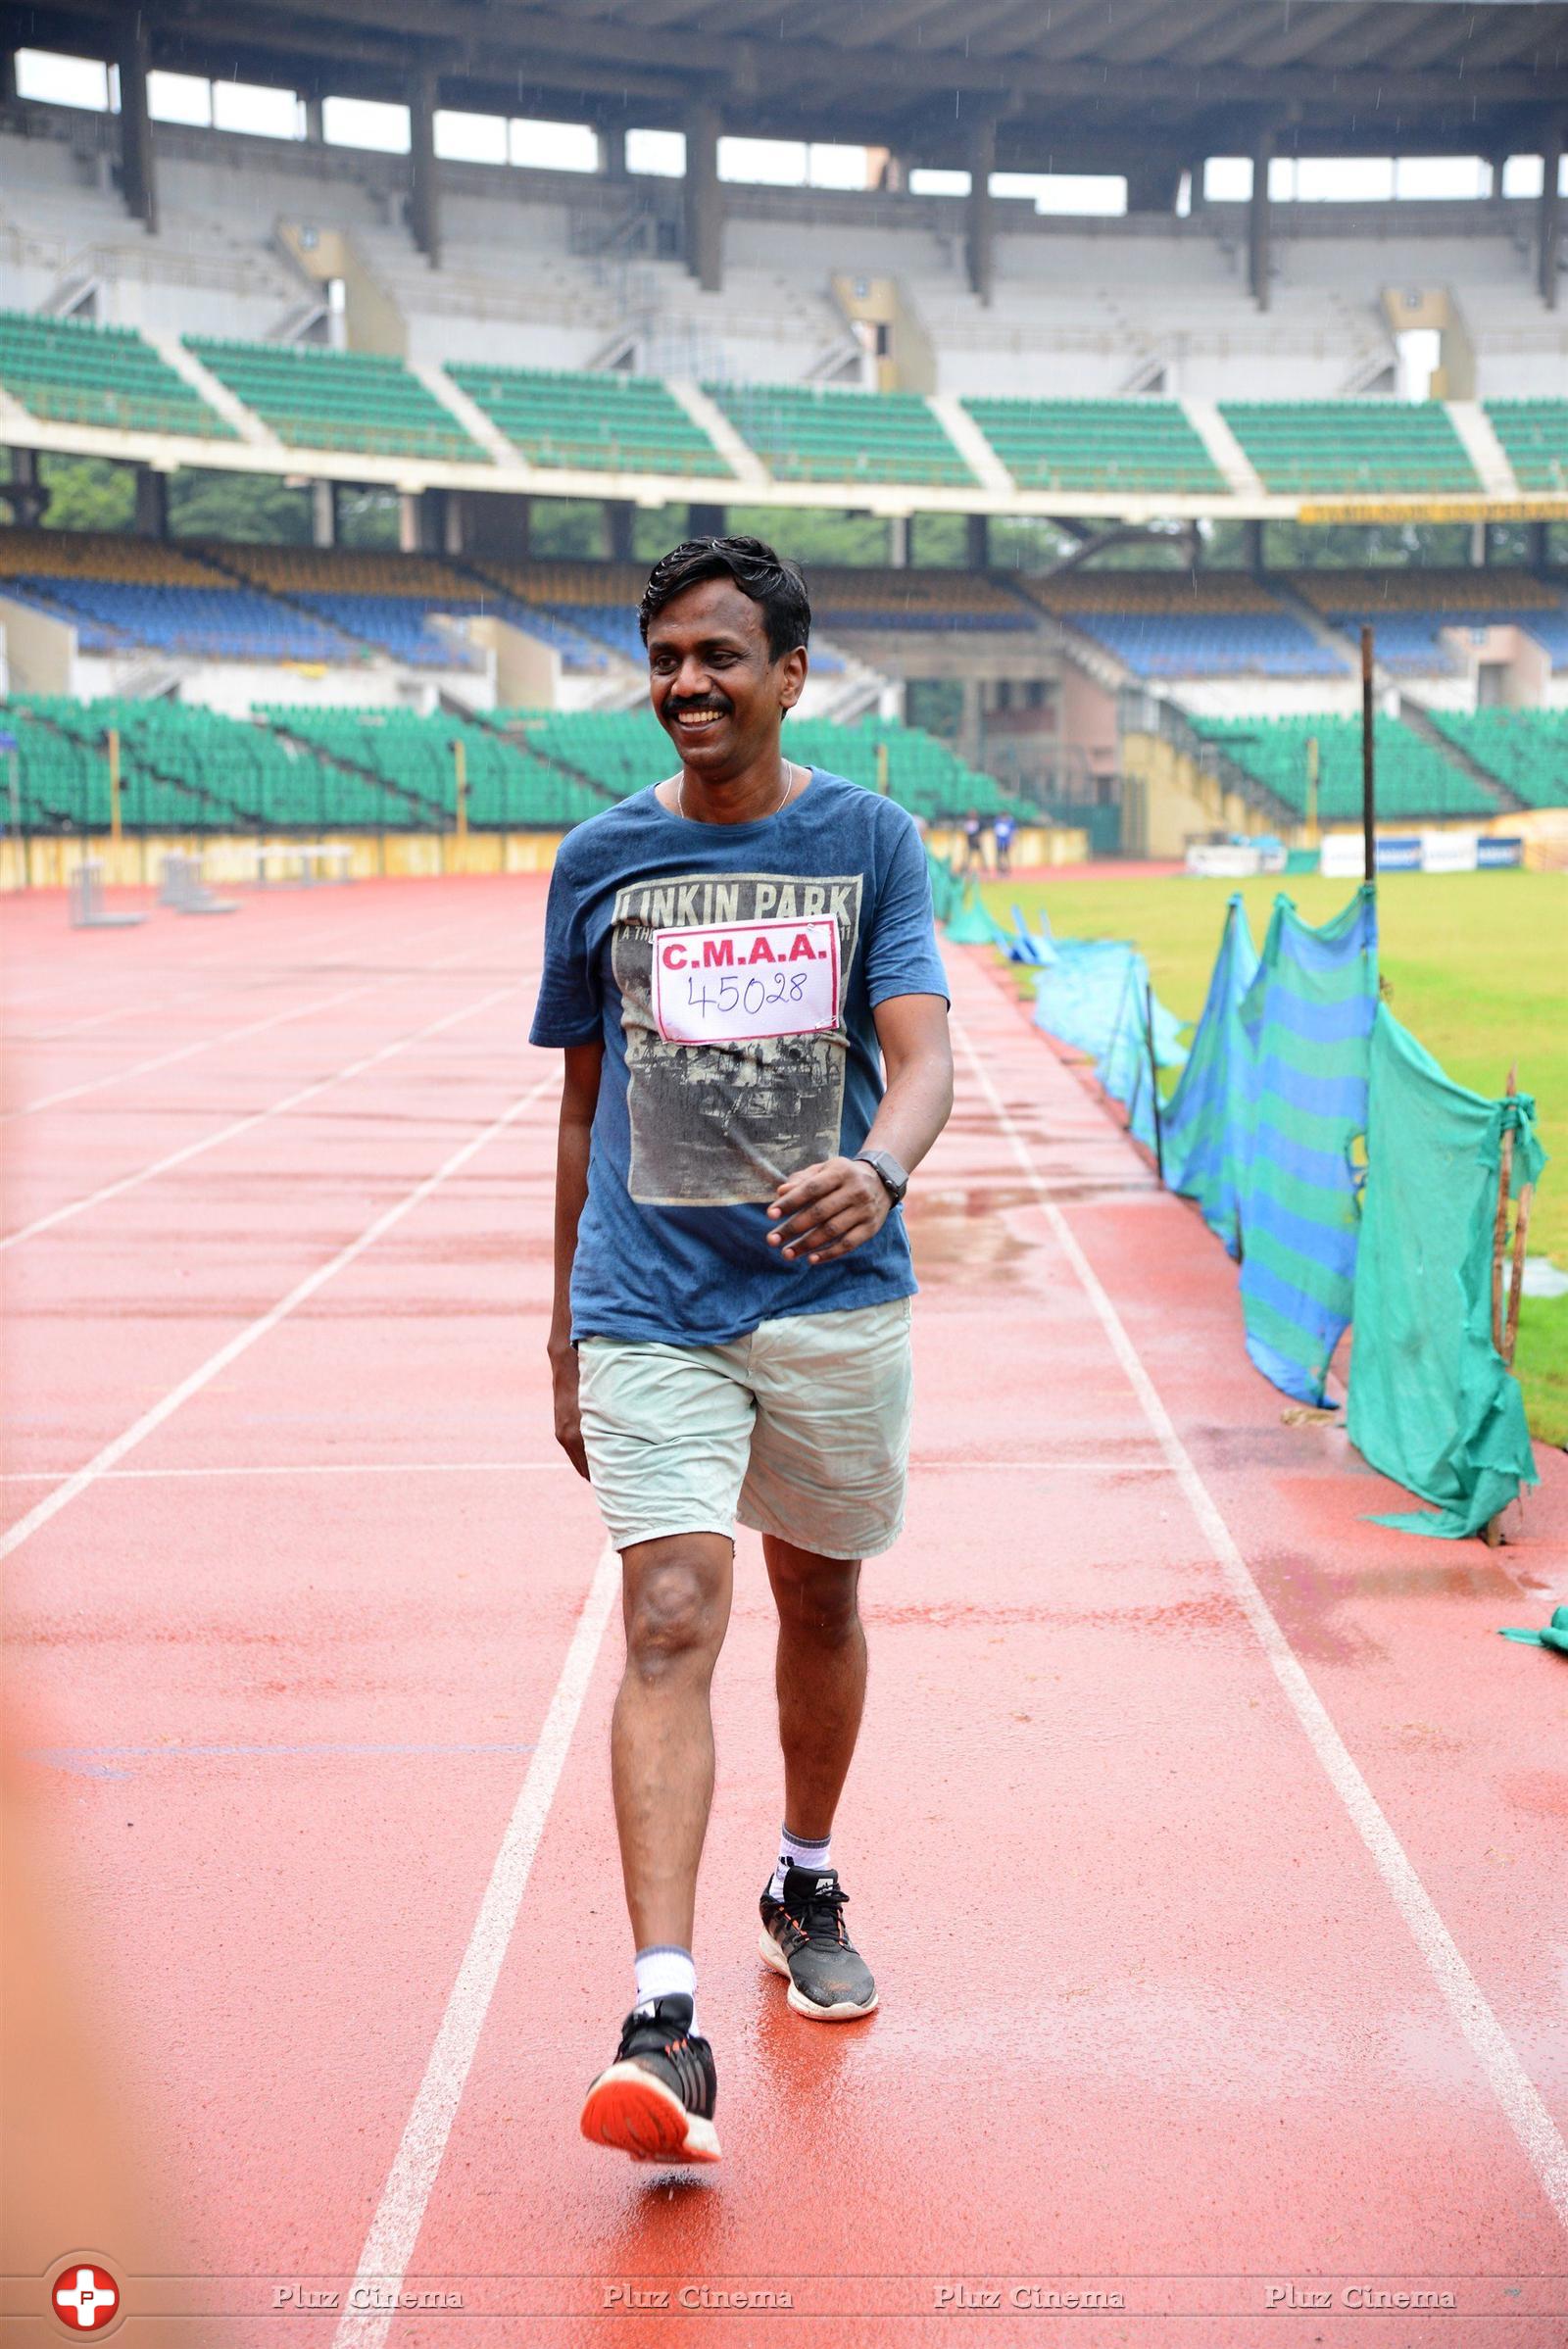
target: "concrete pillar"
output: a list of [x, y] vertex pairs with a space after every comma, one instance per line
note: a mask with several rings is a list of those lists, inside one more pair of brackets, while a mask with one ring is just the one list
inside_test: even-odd
[[8, 105], [15, 101], [17, 93], [16, 59], [15, 51], [8, 45], [0, 46], [0, 105]]
[[12, 522], [19, 527], [37, 526], [49, 502], [49, 492], [39, 479], [36, 452], [30, 449], [14, 449], [11, 453], [11, 474], [9, 483], [0, 487], [0, 494], [9, 500]]
[[994, 120], [985, 118], [972, 124], [967, 143], [967, 158], [971, 178], [966, 220], [966, 264], [969, 287], [988, 308], [993, 300], [995, 284], [995, 219], [990, 187], [991, 174], [995, 167], [996, 127]]
[[629, 500], [609, 500], [604, 507], [606, 543], [609, 559], [615, 561], [629, 561], [633, 559], [633, 538], [636, 508]]
[[462, 508], [462, 551], [478, 561], [488, 560], [500, 563], [526, 562], [529, 554], [529, 498], [500, 493], [464, 491], [455, 498]]
[[419, 492], [400, 491], [399, 496], [399, 546], [403, 553], [414, 553], [420, 551], [420, 534]]
[[628, 175], [626, 152], [626, 130], [624, 125], [599, 129], [598, 140], [601, 172], [607, 178], [617, 182], [625, 180]]
[[336, 484], [329, 480], [318, 479], [312, 482], [312, 536], [315, 547], [330, 549], [337, 544]]
[[889, 518], [888, 563], [893, 567], [907, 567], [909, 563], [910, 519], [909, 515], [896, 515]]
[[1273, 157], [1274, 133], [1265, 130], [1258, 135], [1253, 148], [1253, 180], [1249, 212], [1248, 277], [1249, 291], [1258, 309], [1265, 311], [1270, 307], [1270, 211], [1268, 192], [1269, 167]]
[[164, 540], [168, 538], [168, 475], [145, 465], [138, 465], [135, 472], [134, 531], [140, 537]]
[[1559, 187], [1563, 142], [1561, 122], [1553, 123], [1543, 143], [1543, 186], [1540, 204], [1538, 243], [1538, 280], [1542, 300], [1546, 309], [1557, 309], [1559, 299], [1562, 210]]
[[722, 506], [692, 503], [688, 507], [687, 534], [694, 539], [726, 536], [726, 511]]
[[440, 216], [433, 126], [436, 98], [436, 76], [427, 69], [417, 69], [410, 75], [408, 92], [411, 137], [411, 188], [408, 218], [413, 241], [434, 269], [440, 267]]
[[684, 239], [686, 267], [703, 290], [716, 292], [722, 289], [723, 218], [721, 189], [717, 171], [718, 111], [710, 101], [699, 100], [688, 110], [685, 121], [686, 162], [684, 184]]
[[120, 75], [122, 193], [128, 215], [142, 222], [150, 234], [158, 232], [158, 216], [155, 163], [147, 93], [148, 42], [146, 19], [140, 11], [129, 11], [122, 26], [116, 56]]
[[981, 681], [969, 675], [961, 681], [962, 701], [959, 739], [960, 754], [969, 764], [978, 765], [981, 754], [983, 726]]
[[1489, 561], [1489, 544], [1488, 527], [1484, 519], [1472, 522], [1470, 533], [1469, 560], [1472, 567], [1485, 567]]
[[1179, 161], [1155, 155], [1132, 160], [1126, 170], [1128, 214], [1165, 214], [1174, 215], [1182, 167]]
[[966, 516], [966, 558], [969, 568], [976, 570], [987, 570], [990, 566], [990, 517], [982, 513]]
[[320, 92], [298, 92], [304, 111], [305, 143], [321, 145], [324, 139], [323, 101]]
[[440, 554], [448, 551], [449, 507], [456, 503], [443, 488], [430, 488], [416, 494], [416, 546], [417, 551], [430, 554]]

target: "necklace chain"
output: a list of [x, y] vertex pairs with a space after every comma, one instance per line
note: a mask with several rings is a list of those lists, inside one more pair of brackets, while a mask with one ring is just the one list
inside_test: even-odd
[[[770, 816], [781, 811], [787, 802], [794, 787], [792, 762], [785, 760], [783, 766], [784, 790], [779, 800], [768, 812]], [[677, 813], [683, 817], [687, 816], [684, 805], [684, 767], [677, 783]]]

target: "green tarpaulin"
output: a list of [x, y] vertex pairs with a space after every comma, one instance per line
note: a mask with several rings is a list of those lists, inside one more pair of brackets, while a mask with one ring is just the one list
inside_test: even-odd
[[1568, 1655], [1568, 1605], [1555, 1608], [1548, 1625], [1540, 1630], [1525, 1628], [1504, 1628], [1499, 1635], [1516, 1642], [1536, 1644]]
[[957, 909], [961, 896], [957, 881], [950, 867], [939, 860], [927, 847], [926, 856], [935, 916], [940, 921], [947, 922]]
[[952, 943], [1006, 946], [1007, 934], [987, 910], [977, 886], [971, 879], [962, 884], [958, 904], [946, 919], [947, 934]]
[[1453, 1083], [1383, 1004], [1379, 1006], [1371, 1043], [1367, 1173], [1354, 1288], [1348, 1433], [1371, 1465], [1434, 1504], [1436, 1510], [1385, 1515], [1374, 1522], [1451, 1539], [1473, 1535], [1536, 1477], [1521, 1392], [1496, 1350], [1493, 1334], [1492, 1252], [1503, 1131], [1513, 1130], [1512, 1189], [1535, 1180], [1545, 1160], [1534, 1132], [1534, 1101], [1526, 1095], [1490, 1101]]

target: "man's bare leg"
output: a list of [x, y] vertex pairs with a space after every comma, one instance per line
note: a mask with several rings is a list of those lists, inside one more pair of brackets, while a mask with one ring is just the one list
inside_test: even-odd
[[830, 1558], [800, 1548], [773, 1536], [763, 1536], [763, 1552], [779, 1617], [775, 1674], [785, 1779], [785, 1823], [800, 1836], [814, 1841], [827, 1839], [856, 1744], [863, 1708], [867, 1670], [866, 1645], [858, 1610], [858, 1561]]
[[828, 1558], [764, 1536], [764, 1553], [779, 1617], [776, 1681], [785, 1774], [784, 1830], [802, 1845], [820, 1844], [820, 1853], [793, 1860], [782, 1880], [788, 1900], [764, 1893], [760, 1952], [773, 1970], [790, 1978], [789, 2005], [818, 2021], [849, 2022], [870, 2013], [878, 2003], [874, 1978], [846, 1933], [841, 1912], [846, 1897], [827, 1856], [832, 1825], [859, 1730], [866, 1681], [866, 1644], [858, 1610], [858, 1562]]
[[714, 1760], [710, 1695], [712, 1674], [729, 1620], [734, 1545], [716, 1534], [691, 1534], [632, 1545], [622, 1553], [626, 1663], [611, 1725], [612, 1787], [627, 1902], [636, 1947], [692, 1947], [697, 1874], [713, 1791]]
[[637, 2003], [627, 2020], [616, 2060], [590, 2084], [580, 2120], [585, 2137], [648, 2161], [714, 2161], [720, 2156], [712, 2119], [716, 2086], [713, 2057], [691, 2003], [696, 1982], [691, 1958], [696, 1882], [715, 1777], [709, 1691], [730, 1613], [733, 1550], [727, 1538], [692, 1533], [633, 1545], [622, 1552], [626, 1660], [612, 1724], [612, 1776], [627, 1903], [638, 1953]]

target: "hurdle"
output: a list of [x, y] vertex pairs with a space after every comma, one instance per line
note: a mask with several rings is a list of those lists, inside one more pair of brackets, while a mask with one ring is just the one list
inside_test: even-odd
[[199, 857], [176, 854], [164, 856], [161, 861], [158, 903], [183, 914], [228, 914], [239, 909], [238, 901], [218, 900], [207, 887]]
[[111, 911], [106, 908], [103, 891], [103, 866], [101, 860], [85, 858], [72, 869], [69, 878], [70, 925], [74, 928], [116, 928], [138, 925], [146, 919], [145, 913], [137, 911]]
[[352, 882], [352, 846], [345, 842], [283, 842], [256, 843], [257, 886], [267, 886], [270, 876], [270, 867], [274, 861], [281, 865], [295, 864], [298, 868], [293, 886], [314, 886], [319, 878], [341, 885]]

